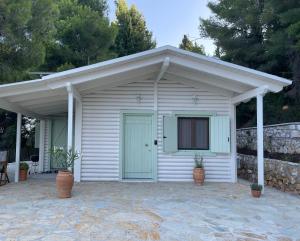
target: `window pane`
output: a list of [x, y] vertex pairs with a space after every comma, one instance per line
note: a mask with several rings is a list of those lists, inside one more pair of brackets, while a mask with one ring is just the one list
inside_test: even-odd
[[200, 149], [209, 149], [208, 147], [209, 143], [208, 138], [208, 120], [206, 119], [198, 119], [196, 122], [195, 131], [196, 135], [195, 136], [195, 148]]
[[186, 118], [180, 118], [178, 121], [178, 134], [179, 132], [178, 146], [183, 149], [187, 149], [191, 147], [192, 143], [191, 142], [191, 133], [192, 135], [191, 128], [191, 120]]
[[187, 150], [189, 149], [193, 150], [194, 149], [205, 150], [209, 149], [209, 119], [207, 118], [201, 118], [181, 117], [179, 118], [178, 119], [178, 149], [183, 149]]

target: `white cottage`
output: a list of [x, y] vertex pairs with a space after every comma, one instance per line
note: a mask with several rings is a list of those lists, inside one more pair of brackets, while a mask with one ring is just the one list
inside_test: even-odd
[[[40, 79], [4, 85], [0, 86], [0, 108], [18, 113], [16, 162], [20, 162], [20, 132], [21, 114], [35, 117], [40, 120], [39, 153], [39, 168], [41, 172], [55, 169], [55, 163], [51, 162], [48, 151], [51, 146], [64, 146], [73, 147], [82, 154], [76, 162], [74, 169], [75, 181], [119, 181], [129, 179], [161, 181], [191, 181], [195, 153], [203, 155], [207, 181], [224, 182], [233, 182], [237, 180], [236, 167], [235, 106], [252, 98], [257, 97], [258, 159], [259, 182], [263, 184], [263, 95], [269, 91], [277, 92], [292, 82], [289, 80], [222, 61], [218, 59], [189, 52], [169, 46], [159, 48], [87, 66], [45, 76]], [[15, 174], [18, 182], [18, 167]]]

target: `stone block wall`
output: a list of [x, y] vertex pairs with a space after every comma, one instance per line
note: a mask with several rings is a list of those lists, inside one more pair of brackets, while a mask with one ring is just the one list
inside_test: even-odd
[[[300, 154], [300, 122], [296, 122], [294, 123], [290, 123], [274, 125], [269, 125], [264, 127], [264, 146], [265, 150], [271, 153], [299, 154]], [[256, 138], [257, 134], [255, 126], [254, 128], [243, 128], [237, 130], [237, 148], [244, 148], [252, 150], [256, 150]]]
[[[295, 163], [272, 159], [265, 158], [264, 162], [265, 174], [265, 184], [276, 188], [281, 190], [300, 194], [300, 163]], [[238, 154], [238, 176], [242, 178], [246, 179], [252, 182], [257, 182], [257, 157], [249, 155]]]

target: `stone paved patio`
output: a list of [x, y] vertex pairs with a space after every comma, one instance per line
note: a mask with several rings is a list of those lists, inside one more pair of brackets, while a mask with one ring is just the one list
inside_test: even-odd
[[203, 186], [196, 186], [191, 183], [120, 183], [114, 182], [82, 183], [74, 185], [73, 198], [61, 200], [56, 198], [55, 184], [53, 179], [42, 178], [44, 179], [34, 179], [17, 184], [10, 184], [0, 187], [0, 240], [141, 240], [181, 240], [249, 240], [300, 240], [300, 197], [291, 195], [267, 188], [264, 196], [260, 199], [251, 198], [249, 194], [249, 186], [242, 184], [229, 184], [207, 183]]

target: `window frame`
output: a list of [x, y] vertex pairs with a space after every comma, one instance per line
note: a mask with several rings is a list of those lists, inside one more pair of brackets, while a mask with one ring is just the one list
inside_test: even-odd
[[[180, 110], [172, 110], [169, 114], [176, 117], [208, 117], [209, 119], [209, 133], [211, 134], [211, 117], [216, 116], [217, 116], [217, 112], [213, 111], [200, 111], [190, 110], [186, 111]], [[204, 156], [214, 157], [218, 154], [212, 152], [211, 150], [211, 145], [209, 148], [210, 148], [209, 150], [177, 150], [176, 152], [172, 153], [172, 155], [177, 156], [187, 156], [192, 157], [196, 154], [198, 154]], [[211, 143], [211, 135], [210, 136], [210, 145]]]
[[[211, 147], [211, 143], [210, 138], [211, 137], [210, 128], [211, 124], [210, 123], [210, 117], [208, 116], [177, 116], [177, 149], [179, 152], [182, 151], [209, 151]], [[179, 145], [179, 138], [180, 132], [179, 127], [179, 119], [190, 119], [206, 120], [207, 122], [208, 128], [207, 133], [207, 137], [206, 137], [208, 145], [207, 144], [207, 148], [180, 148]]]

